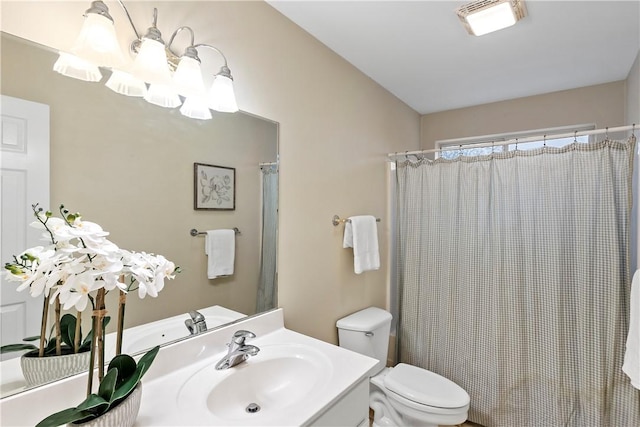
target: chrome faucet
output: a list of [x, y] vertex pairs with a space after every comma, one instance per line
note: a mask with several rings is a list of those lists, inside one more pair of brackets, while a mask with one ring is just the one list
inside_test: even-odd
[[193, 310], [189, 312], [190, 319], [185, 320], [185, 324], [189, 331], [191, 335], [196, 335], [201, 333], [207, 331], [207, 327], [204, 315], [203, 315], [197, 311]]
[[247, 360], [249, 356], [255, 356], [260, 350], [257, 346], [244, 344], [247, 338], [255, 338], [255, 334], [249, 331], [243, 330], [237, 330], [234, 334], [230, 343], [227, 344], [229, 348], [227, 355], [220, 360], [214, 367], [218, 370], [224, 370], [235, 366]]

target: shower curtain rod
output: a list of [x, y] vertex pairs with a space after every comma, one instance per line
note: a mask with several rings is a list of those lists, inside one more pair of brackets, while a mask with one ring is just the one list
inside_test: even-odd
[[[549, 134], [534, 136], [523, 138], [514, 138], [496, 143], [496, 142], [472, 144], [473, 148], [477, 148], [515, 144], [538, 141], [546, 139], [554, 138], [552, 139], [571, 137], [577, 138], [579, 136], [593, 135], [627, 131], [631, 130], [633, 135], [636, 125], [631, 125], [609, 128], [581, 131], [576, 131], [568, 133]], [[422, 154], [445, 151], [459, 150], [461, 146], [454, 145], [433, 149], [388, 153], [388, 157], [391, 158], [399, 156]]]
[[261, 162], [260, 161], [259, 166], [270, 166], [277, 165], [277, 162]]

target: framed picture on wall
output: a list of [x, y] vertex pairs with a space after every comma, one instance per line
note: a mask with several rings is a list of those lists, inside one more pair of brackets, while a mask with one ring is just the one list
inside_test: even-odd
[[194, 210], [235, 210], [235, 168], [198, 163], [194, 163]]

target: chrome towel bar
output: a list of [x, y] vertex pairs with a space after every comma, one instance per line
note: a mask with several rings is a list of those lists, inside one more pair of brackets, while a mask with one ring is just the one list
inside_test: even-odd
[[[195, 228], [190, 230], [190, 235], [196, 237], [194, 236], [201, 235], [205, 235], [208, 233], [204, 232], [200, 232], [196, 229]], [[236, 235], [241, 235], [241, 234], [240, 230], [236, 227], [233, 227], [233, 229]]]
[[[350, 219], [346, 218], [342, 219], [337, 215], [334, 215], [332, 219], [332, 223], [334, 226], [338, 226], [339, 224], [343, 224], [347, 222], [351, 222]], [[376, 222], [380, 222], [381, 221], [380, 218], [376, 218]]]

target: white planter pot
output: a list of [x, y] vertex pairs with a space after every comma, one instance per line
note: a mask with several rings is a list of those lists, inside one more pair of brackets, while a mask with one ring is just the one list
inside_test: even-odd
[[29, 357], [25, 354], [21, 358], [21, 367], [28, 387], [36, 386], [82, 372], [88, 371], [91, 352], [86, 352], [58, 356], [36, 357]]
[[142, 386], [140, 382], [138, 384], [131, 394], [123, 401], [118, 405], [99, 417], [81, 424], [68, 424], [68, 427], [129, 427], [133, 426], [138, 414], [141, 402], [142, 390]]

